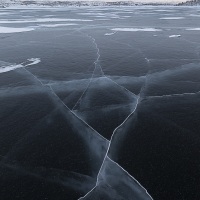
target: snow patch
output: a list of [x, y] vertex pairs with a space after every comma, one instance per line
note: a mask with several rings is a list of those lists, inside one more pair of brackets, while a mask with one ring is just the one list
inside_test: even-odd
[[184, 17], [163, 17], [159, 19], [166, 20], [173, 20], [184, 19]]
[[113, 32], [111, 33], [106, 33], [103, 35], [108, 36], [115, 34], [117, 32]]
[[36, 29], [28, 27], [24, 28], [18, 28], [8, 27], [4, 27], [0, 26], [0, 33], [17, 33], [31, 31], [32, 31]]
[[42, 61], [38, 58], [31, 58], [26, 60], [29, 62], [30, 62], [32, 63], [25, 64], [23, 63], [19, 64], [15, 64], [3, 63], [3, 66], [0, 66], [0, 73], [3, 73], [15, 70], [16, 69], [25, 67], [33, 65], [35, 65], [41, 62]]
[[23, 20], [0, 20], [1, 25], [2, 24], [19, 23], [37, 23], [52, 22], [68, 22], [66, 21], [70, 22], [68, 21], [72, 22], [70, 21], [75, 22], [80, 21], [87, 22], [92, 21], [94, 20], [84, 19], [72, 19], [56, 18], [37, 18], [39, 19]]
[[41, 24], [40, 27], [45, 27], [49, 28], [58, 27], [66, 26], [79, 25], [77, 24], [71, 23], [69, 24]]
[[200, 17], [200, 15], [196, 14], [191, 14], [188, 16], [196, 17]]
[[31, 62], [33, 63], [26, 64], [25, 67], [33, 65], [35, 65], [41, 62], [40, 58], [31, 58], [29, 59], [26, 60]]
[[140, 31], [147, 32], [162, 31], [161, 29], [149, 28], [114, 28], [110, 30], [116, 31], [129, 32], [136, 32]]
[[185, 30], [192, 31], [200, 31], [200, 28], [189, 28]]
[[170, 35], [169, 38], [174, 38], [181, 37], [181, 35]]

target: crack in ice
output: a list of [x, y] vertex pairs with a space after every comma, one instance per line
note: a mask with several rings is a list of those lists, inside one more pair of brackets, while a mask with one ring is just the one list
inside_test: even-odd
[[144, 190], [149, 197], [153, 200], [153, 199], [146, 189], [142, 186], [140, 182], [138, 181], [130, 174], [116, 162], [113, 160], [108, 156], [106, 157], [112, 162], [116, 164], [120, 169], [126, 173], [127, 173], [127, 175], [133, 179], [143, 190], [144, 188]]
[[[119, 128], [123, 126], [126, 122], [135, 112], [139, 104], [143, 98], [141, 97], [141, 93], [143, 92], [146, 85], [146, 80], [143, 86], [140, 91], [139, 95], [137, 95], [135, 108], [134, 109], [128, 116], [120, 125], [116, 127], [111, 136], [111, 138], [108, 145], [107, 151], [105, 155], [104, 159], [101, 166], [99, 170], [99, 172], [97, 176], [96, 186], [91, 190], [84, 196], [78, 199], [79, 200], [83, 199], [84, 198], [89, 194], [98, 186], [99, 178], [102, 168], [105, 162], [106, 158], [107, 158], [111, 159], [108, 157], [108, 153], [110, 149], [111, 143], [115, 134]], [[116, 163], [122, 170], [126, 172], [129, 176], [130, 177], [133, 179], [141, 186], [141, 184], [134, 178], [124, 169], [118, 164]], [[149, 195], [149, 194], [145, 188], [145, 190], [146, 192], [152, 200], [154, 199]], [[148, 74], [144, 77], [147, 79]], [[142, 188], [144, 189], [143, 185]]]
[[[95, 67], [94, 68], [92, 75], [88, 84], [86, 88], [78, 100], [75, 104], [73, 108], [71, 109], [74, 110], [75, 110], [76, 107], [80, 102], [82, 98], [88, 89], [92, 81], [95, 74], [95, 71], [99, 65], [103, 77], [104, 73], [99, 63], [100, 55], [100, 51], [97, 44], [95, 39], [91, 36], [87, 34], [85, 35], [90, 38], [95, 46], [95, 49], [98, 51], [96, 52], [97, 56], [96, 60], [94, 62]], [[80, 32], [82, 33], [81, 30]]]
[[[95, 65], [95, 67], [87, 87], [79, 99], [76, 103], [72, 110], [73, 113], [73, 111], [77, 105], [81, 100], [84, 94], [85, 94], [89, 87], [93, 79], [95, 71], [98, 65], [100, 68], [102, 73], [102, 76], [107, 77], [105, 78], [109, 79], [120, 87], [125, 89], [127, 91], [134, 95], [136, 98], [136, 104], [134, 109], [126, 118], [120, 125], [115, 128], [111, 136], [111, 138], [108, 145], [107, 151], [105, 155], [104, 159], [98, 173], [97, 177], [96, 186], [91, 190], [84, 196], [78, 199], [80, 200], [87, 196], [89, 194], [98, 186], [99, 178], [102, 168], [105, 162], [106, 158], [108, 158], [108, 154], [112, 140], [117, 130], [124, 125], [129, 118], [134, 114], [138, 106], [138, 105], [142, 98], [141, 95], [143, 92], [147, 82], [147, 77], [149, 73], [149, 70], [147, 73], [145, 77], [145, 82], [143, 86], [140, 91], [139, 95], [136, 95], [130, 91], [126, 88], [120, 85], [105, 75], [104, 74], [101, 66], [97, 64], [99, 63], [100, 56], [100, 51], [97, 44], [95, 39], [91, 36], [87, 34], [86, 33], [87, 37], [88, 37], [91, 39], [95, 46], [97, 51], [97, 58], [94, 63]], [[149, 67], [150, 61], [145, 55], [142, 51], [141, 49], [136, 49], [143, 55], [148, 67]], [[152, 200], [152, 198], [145, 189], [146, 192], [149, 196]], [[121, 169], [126, 172], [126, 170], [125, 170], [120, 166]], [[136, 179], [134, 178], [130, 175], [131, 179], [132, 177], [136, 182]], [[141, 186], [141, 185], [137, 180], [137, 183]], [[133, 48], [132, 46], [128, 45], [129, 47]], [[129, 175], [128, 171], [127, 174]], [[126, 43], [125, 45], [127, 45]], [[144, 188], [143, 186], [142, 188]]]
[[47, 87], [50, 88], [50, 89], [52, 93], [60, 102], [66, 109], [67, 107], [67, 110], [71, 112], [71, 113], [85, 124], [98, 135], [106, 141], [109, 141], [105, 138], [99, 133], [94, 129], [86, 122], [78, 116], [78, 115], [68, 108], [68, 107], [60, 98], [54, 91], [51, 86], [52, 85], [49, 85], [43, 84], [41, 80], [35, 76], [35, 75], [25, 68], [24, 67], [25, 71], [26, 71], [34, 77], [34, 79], [36, 79], [43, 87]]
[[[87, 34], [84, 34], [92, 40], [92, 42], [95, 46], [97, 57], [95, 61], [94, 62], [95, 67], [94, 68], [92, 75], [88, 84], [86, 88], [78, 100], [75, 104], [73, 108], [72, 107], [72, 111], [75, 110], [76, 110], [77, 105], [80, 103], [84, 95], [87, 91], [90, 85], [94, 78], [95, 72], [95, 71], [97, 68], [98, 67], [100, 68], [101, 72], [102, 75], [100, 76], [105, 77], [113, 82], [120, 87], [125, 89], [127, 91], [135, 96], [136, 96], [136, 95], [126, 88], [120, 85], [116, 82], [111, 79], [105, 75], [101, 66], [99, 63], [100, 58], [101, 54], [100, 56], [100, 51], [96, 42], [95, 38], [94, 38], [91, 36]], [[79, 29], [79, 33], [80, 31], [83, 35], [83, 31], [82, 33]]]
[[[126, 122], [135, 112], [141, 100], [140, 94], [137, 96], [135, 108], [134, 109], [122, 123], [117, 127], [115, 129], [113, 132], [113, 133], [109, 142], [108, 148], [101, 166], [99, 170], [99, 172], [97, 176], [97, 179], [95, 187], [90, 190], [87, 194], [77, 200], [80, 200], [84, 198], [88, 195], [98, 186], [99, 178], [101, 171], [105, 162], [107, 158], [112, 162], [113, 162], [125, 172], [126, 172], [128, 176], [138, 183], [138, 185], [142, 187], [146, 192], [147, 195], [153, 200], [153, 199], [144, 187], [132, 176], [124, 169], [117, 163], [115, 162], [110, 158], [109, 159], [108, 153], [110, 149], [111, 143], [114, 136], [118, 129], [123, 126]], [[142, 92], [142, 89], [141, 90]]]
[[148, 99], [157, 98], [172, 97], [176, 97], [188, 95], [195, 95], [200, 93], [200, 91], [196, 91], [198, 92], [191, 93], [187, 93], [173, 94], [164, 95], [158, 96], [149, 96], [145, 97]]

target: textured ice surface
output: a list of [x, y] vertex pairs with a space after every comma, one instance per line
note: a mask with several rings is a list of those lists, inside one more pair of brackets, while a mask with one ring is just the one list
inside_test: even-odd
[[[15, 188], [17, 187], [15, 179], [26, 177], [29, 181], [29, 185], [24, 186], [23, 190], [19, 189], [24, 196], [28, 197], [27, 191], [32, 184], [36, 191], [41, 190], [35, 184], [34, 180], [36, 179], [40, 184], [42, 184], [41, 180], [52, 183], [64, 188], [64, 193], [67, 193], [69, 198], [73, 198], [77, 194], [77, 198], [86, 193], [95, 186], [96, 177], [106, 153], [108, 142], [93, 130], [89, 126], [79, 119], [69, 110], [56, 99], [58, 98], [52, 98], [53, 102], [58, 108], [54, 109], [51, 113], [46, 115], [29, 130], [24, 137], [17, 141], [5, 156], [2, 161], [4, 166], [6, 166], [5, 172], [1, 178], [6, 179], [3, 177], [10, 177], [9, 185]], [[4, 189], [7, 183], [1, 181], [4, 186], [0, 192], [6, 196], [10, 197], [8, 193]], [[13, 177], [8, 174], [10, 170], [17, 175]], [[93, 159], [93, 163], [89, 161]]]
[[[82, 97], [81, 98], [78, 103], [74, 105], [73, 111], [82, 118], [96, 130], [105, 137], [109, 139], [111, 137], [112, 133], [117, 126], [123, 122], [126, 117], [130, 114], [135, 107], [136, 101], [136, 96], [125, 88], [117, 84], [117, 83], [106, 77], [100, 77], [102, 78], [97, 78], [92, 81]], [[111, 123], [109, 119], [113, 119]]]
[[0, 66], [0, 139], [0, 196], [5, 199], [22, 200], [56, 200], [94, 199], [107, 200], [147, 199], [164, 200], [199, 200], [199, 187], [200, 183], [199, 158], [200, 147], [199, 130], [200, 60], [199, 17], [191, 15], [199, 15], [199, 8], [171, 7], [111, 7], [62, 8], [4, 9], [8, 14], [1, 15], [0, 23], [15, 28], [31, 27], [37, 30], [18, 34], [0, 34], [0, 55], [1, 59]]
[[[187, 94], [171, 96], [165, 96], [158, 98], [146, 99], [140, 103], [136, 113], [128, 120], [123, 129], [117, 131], [113, 138], [108, 156], [117, 162], [140, 182], [155, 199], [169, 199], [169, 197], [173, 199], [187, 199], [199, 197], [198, 188], [199, 183], [200, 171], [198, 167], [200, 160], [198, 156], [200, 140], [199, 139], [199, 126], [197, 122], [199, 119], [198, 113], [199, 113], [198, 105], [199, 93], [194, 94]], [[159, 187], [153, 183], [159, 183]], [[191, 121], [191, 125], [186, 122]], [[187, 105], [188, 100], [191, 104]], [[193, 118], [198, 120], [190, 120]], [[177, 166], [179, 169], [177, 172]], [[156, 181], [151, 181], [153, 179]]]
[[106, 157], [103, 167], [102, 167], [98, 177], [98, 181], [97, 184], [94, 189], [90, 192], [84, 197], [79, 199], [86, 200], [114, 200], [112, 199], [119, 200], [152, 200], [151, 196], [150, 196], [144, 188], [132, 177], [125, 171], [116, 163], [112, 161], [109, 157]]

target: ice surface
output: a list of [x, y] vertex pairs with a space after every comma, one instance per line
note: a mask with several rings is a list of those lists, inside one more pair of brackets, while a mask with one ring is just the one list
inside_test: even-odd
[[[199, 119], [198, 115], [199, 111], [198, 105], [199, 93], [191, 95], [169, 96], [164, 96], [161, 98], [146, 99], [140, 103], [136, 113], [127, 121], [124, 127], [115, 134], [112, 140], [108, 156], [119, 164], [139, 181], [155, 199], [169, 199], [169, 196], [175, 199], [189, 199], [192, 195], [192, 198], [199, 197], [198, 188], [199, 182], [200, 172], [198, 167], [200, 160], [198, 156], [200, 140], [199, 139], [199, 126], [197, 121], [191, 118]], [[178, 172], [175, 166], [180, 166]], [[188, 106], [186, 102], [190, 102]], [[186, 122], [191, 121], [191, 124]], [[189, 190], [184, 189], [189, 187]]]
[[147, 32], [162, 31], [161, 29], [151, 28], [114, 28], [110, 30], [116, 31], [129, 32], [139, 32], [137, 31]]
[[11, 161], [6, 162], [8, 163], [2, 162], [0, 162], [0, 166], [4, 166], [6, 168], [11, 170], [17, 174], [25, 175], [34, 176], [39, 179], [43, 179], [49, 182], [63, 186], [65, 190], [70, 189], [78, 191], [76, 192], [85, 193], [83, 192], [88, 191], [93, 187], [96, 180], [94, 180], [96, 179], [86, 175], [59, 169], [53, 168], [46, 168], [42, 166], [33, 168], [32, 166], [23, 165], [19, 163]]
[[[96, 130], [105, 137], [109, 139], [111, 137], [112, 133], [117, 126], [123, 122], [126, 117], [130, 114], [135, 107], [137, 96], [122, 86], [118, 84], [111, 79], [105, 76], [98, 78], [93, 78], [86, 89], [83, 94], [74, 106], [73, 111]], [[110, 122], [109, 118], [113, 118], [112, 123]]]
[[[148, 75], [147, 83], [148, 87], [146, 91], [146, 95], [154, 96], [165, 95], [169, 95], [185, 93], [191, 93], [200, 91], [199, 78], [194, 74], [198, 74], [200, 69], [199, 66], [199, 61], [196, 65], [195, 63], [187, 64], [183, 65], [179, 67], [165, 70], [161, 71], [153, 72]], [[169, 88], [169, 85], [173, 86], [173, 89]], [[160, 90], [156, 89], [160, 88]]]
[[[99, 135], [84, 122], [81, 120], [62, 104], [61, 104], [59, 99], [49, 93], [53, 101], [57, 108], [38, 122], [31, 130], [27, 132], [25, 137], [21, 138], [10, 150], [6, 155], [2, 162], [7, 165], [11, 165], [12, 169], [16, 172], [18, 178], [24, 177], [24, 174], [28, 176], [35, 177], [40, 180], [43, 179], [48, 182], [48, 181], [58, 183], [65, 187], [65, 192], [68, 193], [69, 197], [74, 195], [79, 191], [80, 191], [78, 195], [84, 194], [94, 187], [97, 174], [104, 158], [109, 142]], [[11, 179], [10, 185], [15, 185], [15, 181]], [[19, 170], [12, 162], [13, 161], [19, 166]], [[26, 195], [26, 189], [20, 191]], [[55, 169], [56, 171], [52, 173], [52, 169]], [[33, 187], [36, 187], [32, 180]], [[60, 176], [63, 174], [67, 174], [64, 176]], [[33, 179], [29, 177], [29, 181]], [[91, 159], [95, 162], [90, 162]], [[75, 176], [72, 174], [78, 174]]]
[[[135, 199], [148, 200], [152, 199], [148, 192], [157, 200], [180, 199], [199, 199], [198, 187], [199, 181], [199, 129], [200, 59], [199, 48], [198, 25], [198, 17], [192, 17], [189, 13], [198, 14], [198, 8], [193, 9], [160, 7], [112, 7], [63, 8], [5, 9], [10, 15], [2, 15], [0, 23], [17, 27], [38, 28], [40, 30], [25, 34], [0, 35], [1, 47], [0, 56], [8, 62], [0, 61], [0, 131], [0, 194], [8, 199], [21, 198], [32, 200], [45, 200], [81, 199], [122, 200]], [[119, 31], [130, 32], [145, 32], [141, 38], [141, 34], [120, 34]], [[185, 36], [178, 39], [169, 39], [181, 36]], [[182, 19], [178, 25], [176, 19]], [[37, 65], [41, 60], [42, 64]]]
[[138, 181], [137, 181], [132, 177], [123, 169], [116, 163], [112, 161], [109, 157], [106, 157], [103, 167], [101, 169], [96, 187], [82, 198], [79, 199], [82, 200], [106, 200], [114, 200], [112, 199], [119, 200], [152, 200], [151, 196], [148, 194], [146, 190], [142, 187]]
[[8, 12], [0, 12], [0, 15], [7, 15], [11, 13]]
[[0, 34], [3, 33], [17, 33], [31, 31], [35, 30], [35, 29], [30, 27], [20, 28], [8, 27], [4, 27], [0, 26]]

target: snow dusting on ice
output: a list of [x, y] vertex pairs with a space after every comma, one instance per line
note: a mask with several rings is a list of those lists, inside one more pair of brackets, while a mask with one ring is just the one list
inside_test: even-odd
[[184, 19], [184, 17], [163, 17], [159, 19], [166, 20], [173, 20]]
[[41, 62], [40, 58], [30, 58], [32, 59], [27, 59], [28, 62], [32, 62], [27, 64], [23, 63], [19, 64], [14, 64], [4, 63], [3, 66], [0, 66], [0, 73], [3, 73], [11, 71], [16, 69], [25, 67], [33, 65], [35, 65]]
[[181, 35], [170, 35], [169, 38], [174, 38], [181, 37]]
[[110, 33], [106, 33], [103, 35], [108, 36], [115, 34], [117, 32], [112, 32]]
[[131, 32], [135, 32], [142, 31], [147, 32], [162, 31], [161, 29], [149, 28], [114, 28], [110, 30], [116, 31]]
[[23, 32], [32, 31], [35, 29], [33, 28], [28, 27], [24, 28], [18, 28], [8, 27], [4, 27], [0, 26], [0, 33], [18, 33]]
[[200, 28], [189, 28], [185, 30], [192, 31], [200, 31]]
[[72, 19], [56, 18], [38, 18], [38, 19], [22, 20], [0, 20], [0, 24], [9, 24], [13, 23], [11, 24], [16, 23], [36, 23], [51, 22], [63, 22], [67, 21], [65, 22], [70, 21], [82, 21], [87, 22], [92, 21], [94, 20], [84, 19]]
[[41, 24], [40, 27], [45, 27], [50, 28], [57, 27], [68, 26], [77, 25], [79, 24], [75, 24], [71, 23], [72, 24]]

